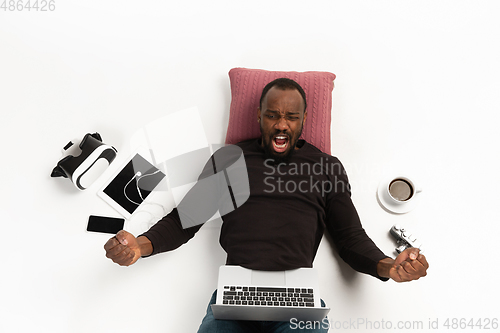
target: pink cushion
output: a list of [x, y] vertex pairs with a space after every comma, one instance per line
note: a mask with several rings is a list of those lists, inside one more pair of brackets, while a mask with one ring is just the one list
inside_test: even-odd
[[233, 144], [248, 139], [260, 137], [259, 123], [257, 121], [257, 111], [262, 91], [266, 84], [277, 78], [284, 77], [294, 80], [301, 85], [306, 94], [308, 114], [301, 137], [321, 150], [326, 153], [331, 154], [331, 138], [330, 134], [333, 82], [336, 76], [332, 73], [311, 71], [307, 72], [291, 72], [269, 71], [256, 69], [234, 68], [229, 71], [231, 90], [231, 100], [229, 121], [225, 144]]

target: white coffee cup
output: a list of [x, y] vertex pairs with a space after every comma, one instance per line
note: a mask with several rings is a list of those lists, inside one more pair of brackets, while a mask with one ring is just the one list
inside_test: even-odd
[[399, 205], [403, 205], [408, 203], [412, 201], [415, 197], [417, 193], [419, 193], [423, 190], [415, 184], [411, 179], [405, 176], [397, 176], [399, 177], [394, 177], [388, 182], [384, 192], [385, 199], [389, 202], [393, 204]]

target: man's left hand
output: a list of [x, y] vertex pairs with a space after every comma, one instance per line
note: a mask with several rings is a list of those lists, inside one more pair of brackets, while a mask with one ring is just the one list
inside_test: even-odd
[[408, 248], [399, 254], [396, 258], [392, 266], [389, 271], [389, 277], [397, 282], [405, 282], [409, 281], [416, 280], [427, 275], [427, 270], [429, 265], [424, 255], [420, 254], [420, 250], [417, 248]]

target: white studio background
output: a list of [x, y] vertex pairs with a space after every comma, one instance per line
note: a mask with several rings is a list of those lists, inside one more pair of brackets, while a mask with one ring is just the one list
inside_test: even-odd
[[[323, 240], [314, 265], [320, 270], [323, 297], [332, 309], [330, 319], [334, 322], [371, 321], [374, 332], [386, 329], [380, 323], [405, 323], [403, 331], [414, 331], [409, 323], [423, 322], [421, 331], [432, 331], [429, 323], [438, 320], [441, 330], [447, 318], [484, 320], [498, 317], [498, 298], [496, 253], [499, 230], [497, 205], [500, 199], [498, 112], [500, 108], [500, 43], [500, 4], [496, 1], [292, 1], [88, 1], [54, 0], [55, 10], [44, 12], [9, 6], [12, 1], [2, 1], [0, 12], [0, 98], [2, 155], [0, 205], [3, 247], [0, 306], [0, 332], [196, 332], [216, 283], [218, 267], [226, 258], [218, 243], [220, 224], [207, 224], [189, 243], [173, 252], [142, 260], [130, 268], [119, 267], [104, 257], [103, 245], [110, 236], [85, 232], [88, 214], [119, 216], [96, 195], [100, 182], [83, 192], [76, 190], [68, 180], [50, 178], [50, 172], [60, 158], [60, 149], [70, 140], [95, 131], [121, 152], [126, 152], [128, 139], [140, 127], [171, 112], [194, 106], [198, 107], [209, 143], [224, 141], [230, 101], [228, 71], [234, 67], [300, 71], [319, 70], [336, 73], [332, 115], [332, 151], [346, 166], [353, 188], [353, 199], [368, 233], [385, 253], [392, 255], [396, 244], [387, 233], [395, 222], [410, 229], [424, 242], [430, 266], [428, 277], [408, 284], [385, 283], [351, 271]], [[412, 173], [424, 189], [418, 207], [406, 215], [389, 214], [378, 205], [375, 195], [378, 183], [386, 173], [397, 170]], [[344, 330], [369, 331], [369, 326], [350, 327]], [[178, 124], [189, 133], [190, 123]]]

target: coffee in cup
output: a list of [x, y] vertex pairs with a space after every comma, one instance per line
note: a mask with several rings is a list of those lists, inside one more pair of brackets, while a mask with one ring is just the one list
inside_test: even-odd
[[390, 182], [388, 189], [389, 193], [393, 199], [400, 201], [406, 201], [412, 198], [414, 194], [414, 189], [412, 184], [408, 181], [404, 179], [400, 178], [396, 178]]
[[418, 201], [418, 194], [423, 190], [412, 179], [407, 176], [401, 174], [397, 174], [382, 180], [377, 189], [377, 198], [381, 206], [388, 211], [394, 213], [401, 214], [409, 212], [413, 208]]
[[417, 187], [413, 181], [412, 181], [407, 177], [398, 176], [400, 177], [394, 177], [386, 186], [385, 191], [385, 195], [390, 203], [391, 202], [401, 205], [406, 203], [410, 201], [414, 198], [417, 193], [421, 192], [421, 189]]

